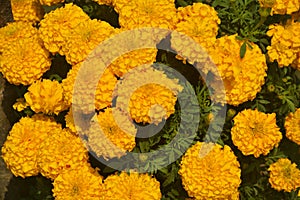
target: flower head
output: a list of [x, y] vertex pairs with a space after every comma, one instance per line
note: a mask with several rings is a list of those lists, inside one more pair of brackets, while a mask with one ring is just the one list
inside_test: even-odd
[[[265, 83], [265, 79], [267, 67], [265, 55], [261, 51], [259, 47], [255, 44], [251, 44], [253, 48], [252, 49], [247, 47], [247, 50], [243, 58], [240, 57], [240, 49], [243, 42], [236, 39], [235, 34], [230, 36], [224, 36], [217, 39], [215, 45], [214, 43], [214, 48], [210, 49], [210, 55], [215, 65], [208, 64], [204, 66], [204, 70], [211, 71], [214, 75], [216, 74], [215, 70], [217, 69], [221, 79], [216, 78], [212, 81], [210, 86], [214, 89], [214, 93], [212, 96], [213, 99], [220, 102], [225, 103], [223, 97], [225, 96], [222, 94], [223, 90], [219, 86], [224, 85], [226, 96], [226, 101], [228, 104], [236, 106], [249, 100], [253, 100], [256, 96], [257, 93], [261, 90], [261, 86]], [[219, 77], [218, 75], [215, 77]]]
[[84, 23], [82, 22], [87, 21], [91, 18], [79, 7], [71, 3], [64, 6], [65, 7], [58, 8], [45, 15], [43, 21], [41, 19], [39, 31], [41, 40], [42, 39], [47, 50], [54, 54], [59, 53], [60, 55], [64, 55], [63, 47], [65, 49], [66, 42], [75, 27], [77, 27], [79, 23]]
[[285, 26], [277, 24], [269, 26], [269, 30], [267, 33], [268, 36], [272, 36], [271, 42], [271, 46], [267, 47], [269, 57], [272, 62], [276, 60], [277, 61], [279, 66], [281, 67], [290, 65], [295, 63], [294, 67], [297, 68], [298, 65], [296, 65], [298, 57], [297, 57], [300, 51], [300, 22], [297, 22], [293, 23], [289, 23]]
[[88, 155], [87, 150], [82, 142], [80, 138], [70, 133], [68, 129], [66, 129], [56, 132], [51, 135], [41, 142], [40, 146], [40, 150], [38, 154], [38, 166], [42, 175], [53, 180], [61, 173], [65, 170], [70, 168], [74, 169], [86, 164], [88, 161]]
[[260, 6], [263, 7], [271, 8], [271, 15], [276, 14], [284, 15], [287, 14], [291, 14], [298, 11], [300, 8], [300, 4], [299, 0], [259, 0]]
[[67, 169], [62, 173], [57, 176], [54, 180], [53, 185], [54, 186], [53, 190], [53, 196], [58, 200], [83, 200], [87, 199], [92, 200], [100, 200], [103, 189], [102, 178], [97, 171], [91, 167], [87, 162], [86, 165], [80, 166], [76, 168]]
[[11, 4], [13, 17], [15, 21], [24, 21], [34, 23], [39, 22], [43, 16], [44, 12], [44, 11], [39, 1], [37, 0], [11, 0]]
[[117, 98], [117, 107], [129, 113], [132, 119], [139, 123], [153, 123], [157, 124], [168, 117], [175, 112], [175, 105], [177, 98], [177, 93], [183, 89], [178, 83], [178, 79], [169, 79], [164, 72], [155, 69], [151, 66], [140, 66], [129, 72], [124, 75], [122, 80], [119, 82], [114, 94]]
[[253, 110], [247, 109], [249, 110], [244, 110], [239, 113], [233, 118], [234, 122], [234, 125], [231, 130], [232, 139], [235, 146], [237, 146], [240, 151], [245, 155], [253, 155], [258, 158], [261, 154], [266, 155], [276, 146], [277, 146], [282, 138], [282, 134], [279, 130], [279, 128], [276, 124], [276, 113], [268, 114], [262, 113], [257, 110]]
[[29, 85], [42, 77], [43, 73], [50, 69], [51, 61], [49, 57], [49, 53], [41, 44], [38, 39], [32, 38], [24, 38], [19, 40], [12, 42], [9, 47], [5, 49], [5, 50], [0, 56], [0, 70], [9, 83], [17, 85], [23, 84], [24, 85]]
[[40, 4], [42, 5], [51, 6], [57, 4], [62, 3], [66, 0], [39, 0]]
[[275, 163], [271, 164], [268, 170], [270, 171], [270, 176], [269, 181], [271, 185], [271, 187], [278, 191], [292, 192], [290, 191], [295, 190], [300, 186], [300, 171], [295, 163], [292, 164], [290, 160], [286, 158], [282, 158], [278, 160]]
[[298, 108], [294, 113], [290, 113], [285, 119], [285, 123], [284, 126], [286, 130], [286, 137], [292, 141], [300, 145], [300, 108]]
[[41, 112], [47, 114], [53, 114], [53, 113], [57, 115], [60, 112], [67, 109], [66, 105], [64, 104], [63, 91], [61, 84], [56, 81], [52, 81], [47, 79], [43, 79], [35, 82], [31, 85], [29, 86], [28, 91], [24, 96], [26, 101], [33, 111], [37, 113]]
[[[123, 156], [127, 151], [131, 151], [135, 146], [135, 136], [137, 131], [134, 125], [129, 119], [129, 117], [125, 115], [125, 113], [114, 108], [107, 108], [104, 112], [100, 112], [96, 117], [97, 118], [92, 120], [91, 125], [89, 129], [86, 133], [88, 139], [87, 144], [93, 152], [95, 152], [98, 157], [102, 156], [106, 159]], [[100, 129], [98, 128], [100, 124]]]
[[147, 174], [143, 174], [133, 173], [127, 174], [126, 172], [122, 172], [118, 175], [111, 175], [107, 177], [104, 181], [105, 192], [104, 195], [104, 199], [114, 199], [139, 200], [143, 199], [152, 200], [159, 200], [162, 196], [160, 190], [160, 183], [154, 178]]
[[20, 121], [14, 124], [1, 150], [2, 152], [2, 157], [5, 162], [7, 166], [15, 176], [20, 176], [24, 178], [30, 176], [36, 176], [39, 172], [39, 168], [37, 167], [37, 163], [38, 153], [40, 149], [40, 143], [44, 141], [47, 137], [53, 133], [61, 130], [61, 125], [57, 124], [52, 118], [46, 117], [42, 115], [35, 115], [32, 117], [24, 117], [20, 119]]
[[241, 182], [240, 176], [241, 176], [240, 164], [237, 160], [237, 158], [232, 151], [229, 146], [226, 145], [222, 148], [219, 144], [197, 142], [197, 143], [188, 149], [184, 155], [182, 159], [179, 172], [178, 172], [181, 176], [183, 185], [189, 196], [201, 200], [210, 200], [233, 199], [238, 200], [238, 188]]
[[[108, 107], [112, 105], [113, 93], [115, 86], [117, 82], [117, 79], [112, 72], [108, 69], [104, 71], [101, 77], [96, 73], [92, 73], [81, 63], [73, 66], [71, 70], [68, 73], [66, 79], [63, 79], [62, 84], [64, 92], [66, 104], [71, 106], [71, 104], [80, 110], [84, 113], [89, 114], [94, 111], [91, 106], [91, 103], [94, 103], [96, 110], [100, 110], [104, 108]], [[82, 73], [80, 77], [84, 77], [84, 80], [80, 80], [80, 82], [84, 82], [85, 84], [75, 89], [79, 94], [74, 98], [73, 94], [75, 83], [79, 70]], [[90, 83], [94, 80], [99, 80], [98, 84], [94, 92], [93, 85]], [[92, 98], [95, 92], [95, 99]], [[83, 69], [79, 68], [83, 67]]]
[[21, 21], [17, 22], [13, 22], [9, 23], [5, 26], [1, 28], [0, 29], [0, 52], [6, 51], [5, 50], [7, 47], [8, 49], [11, 43], [12, 42], [25, 38], [37, 38], [38, 36], [38, 30], [32, 26], [32, 24], [28, 22], [24, 22]]
[[119, 23], [122, 28], [126, 29], [130, 29], [148, 27], [157, 27], [169, 29], [173, 29], [174, 25], [176, 21], [176, 10], [174, 0], [162, 0], [154, 2], [150, 0], [122, 0], [120, 1], [115, 1], [114, 6], [119, 15]]

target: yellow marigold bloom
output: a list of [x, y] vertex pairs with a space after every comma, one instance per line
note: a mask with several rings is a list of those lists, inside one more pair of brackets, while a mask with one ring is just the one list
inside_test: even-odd
[[100, 5], [110, 5], [108, 6], [112, 5], [115, 0], [92, 0], [98, 3]]
[[297, 54], [297, 57], [291, 65], [291, 66], [300, 71], [300, 50]]
[[[300, 8], [300, 1], [298, 0], [268, 0], [271, 2], [269, 3], [264, 2], [266, 1], [259, 0], [261, 6], [264, 7], [268, 7], [272, 8], [270, 13], [271, 15], [276, 14], [284, 15], [287, 14], [291, 14], [298, 11]], [[263, 5], [266, 4], [268, 5]]]
[[158, 124], [164, 119], [166, 119], [175, 112], [175, 104], [177, 99], [177, 95], [183, 88], [178, 83], [178, 79], [170, 79], [161, 71], [155, 69], [150, 66], [140, 66], [129, 72], [125, 74], [122, 80], [118, 84], [118, 86], [115, 92], [115, 96], [117, 96], [117, 107], [129, 113], [132, 119], [139, 123], [153, 123]]
[[29, 107], [29, 105], [25, 100], [24, 98], [20, 98], [16, 99], [16, 102], [13, 106], [13, 108], [19, 112], [23, 111], [25, 108]]
[[286, 137], [292, 141], [300, 145], [300, 108], [298, 108], [294, 113], [290, 113], [285, 119], [285, 123], [284, 126], [286, 130]]
[[26, 22], [13, 22], [9, 23], [5, 26], [1, 28], [0, 29], [0, 52], [3, 52], [5, 48], [9, 48], [11, 42], [12, 42], [25, 38], [37, 38], [38, 36], [38, 30], [31, 25], [33, 24]]
[[182, 158], [179, 173], [181, 176], [183, 185], [189, 196], [199, 200], [217, 200], [230, 199], [239, 200], [238, 189], [241, 182], [240, 178], [241, 174], [240, 165], [236, 157], [229, 146], [225, 145], [224, 148], [217, 144], [198, 142], [188, 149]]
[[[249, 100], [253, 100], [256, 96], [257, 93], [261, 90], [261, 86], [265, 83], [265, 79], [267, 67], [265, 55], [262, 53], [260, 48], [255, 44], [251, 44], [253, 48], [252, 49], [248, 47], [247, 48], [245, 55], [242, 59], [240, 56], [240, 48], [244, 41], [237, 40], [236, 35], [224, 36], [217, 39], [215, 45], [214, 43], [214, 48], [211, 48], [210, 55], [222, 79], [220, 83], [218, 81], [220, 80], [212, 80], [212, 86], [215, 92], [211, 97], [217, 101], [225, 103], [222, 95], [221, 95], [223, 91], [219, 88], [220, 84], [224, 84], [226, 95], [226, 100], [228, 104], [236, 106]], [[215, 66], [208, 63], [203, 70], [210, 71], [214, 74]], [[220, 91], [220, 95], [218, 94]]]
[[7, 166], [15, 176], [21, 176], [23, 178], [36, 175], [40, 172], [37, 166], [37, 159], [40, 143], [48, 137], [53, 132], [61, 130], [61, 125], [57, 124], [53, 119], [40, 115], [34, 115], [32, 118], [28, 117], [24, 117], [20, 119], [20, 121], [14, 124], [2, 148], [2, 157], [5, 162]]
[[40, 43], [37, 39], [31, 38], [24, 38], [19, 40], [12, 42], [9, 48], [6, 48], [4, 52], [0, 56], [0, 70], [9, 83], [17, 85], [23, 84], [24, 85], [29, 85], [42, 77], [43, 73], [50, 69], [51, 61], [49, 57], [49, 53]]
[[74, 121], [72, 109], [71, 107], [70, 109], [66, 115], [65, 116], [66, 128], [68, 128], [72, 134], [73, 133], [75, 135], [79, 135], [80, 130], [81, 132], [80, 126], [76, 126]]
[[117, 30], [108, 23], [103, 21], [94, 19], [95, 20], [91, 20], [83, 21], [76, 26], [70, 33], [68, 37], [68, 41], [66, 43], [66, 48], [63, 50], [66, 57], [67, 62], [73, 65], [77, 64], [83, 61], [87, 57], [89, 53], [97, 47], [100, 43], [114, 34], [118, 32]]
[[299, 54], [300, 50], [300, 22], [291, 22], [284, 26], [278, 24], [272, 25], [269, 27], [269, 31], [267, 33], [268, 36], [272, 37], [271, 42], [271, 46], [267, 47], [269, 57], [272, 62], [276, 60], [278, 63], [280, 67], [287, 66], [293, 63], [293, 62], [297, 62], [297, 55]]
[[231, 130], [232, 139], [235, 146], [237, 146], [240, 151], [245, 155], [254, 155], [254, 157], [259, 157], [261, 154], [266, 155], [276, 146], [277, 146], [282, 138], [282, 134], [279, 130], [279, 128], [276, 124], [276, 114], [274, 113], [270, 114], [266, 114], [257, 110], [252, 110], [248, 109], [242, 111], [236, 115], [233, 119], [234, 121], [234, 125]]
[[114, 6], [116, 10], [119, 14], [119, 23], [122, 28], [126, 29], [130, 29], [148, 27], [157, 27], [169, 29], [173, 29], [176, 22], [176, 10], [174, 0], [162, 0], [158, 1], [144, 0], [122, 0], [120, 1], [115, 1]]
[[29, 86], [28, 91], [24, 96], [26, 101], [33, 111], [37, 113], [41, 112], [47, 114], [58, 114], [62, 111], [67, 109], [67, 106], [64, 104], [63, 89], [61, 84], [55, 80], [53, 81], [46, 79], [42, 79], [44, 80], [39, 80], [35, 82], [31, 85]]
[[[115, 86], [117, 82], [117, 78], [114, 75], [109, 69], [105, 70], [105, 71], [100, 78], [98, 74], [94, 74], [88, 71], [82, 70], [80, 71], [85, 74], [81, 76], [86, 77], [85, 82], [86, 84], [76, 90], [83, 95], [78, 95], [74, 100], [73, 95], [74, 86], [77, 75], [82, 63], [78, 64], [73, 66], [71, 70], [68, 73], [66, 79], [63, 79], [62, 84], [66, 103], [69, 107], [72, 104], [84, 113], [89, 114], [94, 111], [91, 107], [90, 102], [91, 104], [91, 100], [95, 105], [96, 110], [100, 110], [104, 108], [108, 107], [112, 105], [113, 93]], [[91, 80], [95, 80], [96, 79], [100, 80], [99, 81], [95, 92], [90, 84]], [[95, 100], [90, 97], [95, 93]], [[77, 98], [78, 102], [72, 102], [76, 100]]]
[[[206, 4], [198, 3], [193, 3], [195, 4], [184, 7], [179, 7], [177, 15], [178, 15], [178, 21], [176, 24], [175, 30], [188, 36], [192, 38], [196, 42], [202, 45], [203, 47], [208, 48], [213, 44], [216, 38], [218, 31], [218, 25], [220, 24], [220, 20], [217, 13], [213, 8]], [[172, 34], [171, 44], [174, 49], [179, 53], [183, 52], [183, 48], [186, 49], [189, 45], [184, 42], [180, 36], [176, 34]]]
[[291, 163], [290, 159], [285, 158], [281, 158], [274, 163], [270, 165], [269, 169], [270, 173], [269, 183], [271, 184], [271, 187], [278, 191], [292, 192], [290, 191], [295, 190], [300, 186], [300, 171], [295, 163]]
[[42, 39], [46, 48], [53, 54], [58, 53], [61, 55], [65, 55], [61, 48], [65, 47], [65, 44], [69, 36], [72, 32], [74, 28], [78, 26], [78, 24], [90, 19], [88, 15], [79, 7], [75, 5], [71, 4], [66, 4], [64, 7], [58, 8], [51, 12], [46, 14], [45, 15], [43, 20], [41, 20], [39, 30], [41, 39]]
[[152, 200], [160, 200], [162, 196], [160, 190], [160, 183], [154, 178], [147, 174], [140, 174], [132, 172], [129, 175], [125, 172], [123, 172], [119, 175], [111, 175], [107, 177], [104, 181], [105, 192], [103, 198], [109, 200], [117, 199], [132, 200], [139, 200], [143, 199]]
[[40, 5], [45, 5], [50, 6], [61, 3], [62, 3], [66, 0], [40, 0], [38, 1], [42, 4]]
[[24, 21], [34, 23], [39, 22], [43, 16], [44, 12], [44, 11], [41, 5], [38, 0], [11, 0], [11, 4], [13, 17], [15, 21]]
[[129, 71], [129, 70], [141, 65], [154, 63], [156, 61], [157, 49], [152, 48], [149, 48], [145, 49], [140, 49], [134, 50], [124, 54], [116, 59], [117, 60], [113, 61], [109, 67], [113, 72], [116, 76], [121, 77]]
[[38, 166], [42, 175], [53, 180], [61, 173], [65, 170], [70, 168], [74, 169], [86, 164], [88, 161], [88, 155], [87, 150], [82, 142], [80, 138], [72, 134], [68, 129], [64, 129], [59, 132], [55, 132], [44, 140], [40, 145], [40, 150], [38, 154]]
[[101, 196], [103, 189], [102, 178], [97, 171], [98, 170], [93, 169], [87, 162], [87, 164], [73, 169], [67, 169], [56, 177], [53, 183], [54, 188], [53, 189], [53, 195], [56, 200], [93, 200], [97, 200], [101, 199], [102, 195]]
[[[86, 134], [88, 136], [88, 140], [87, 144], [91, 149], [98, 157], [102, 156], [106, 159], [123, 156], [127, 151], [131, 151], [135, 146], [135, 136], [137, 131], [135, 127], [127, 115], [123, 114], [125, 113], [114, 108], [107, 108], [104, 112], [100, 112], [97, 116], [92, 122], [90, 127]], [[100, 130], [96, 127], [100, 125]]]

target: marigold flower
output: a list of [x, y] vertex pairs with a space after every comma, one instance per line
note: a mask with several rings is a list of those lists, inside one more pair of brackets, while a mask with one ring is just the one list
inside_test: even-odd
[[266, 155], [276, 146], [277, 146], [282, 138], [282, 134], [279, 130], [279, 128], [276, 124], [276, 114], [274, 113], [270, 114], [266, 114], [257, 110], [252, 110], [248, 109], [242, 111], [236, 115], [233, 119], [234, 121], [234, 125], [231, 130], [232, 139], [235, 146], [237, 146], [240, 151], [245, 155], [254, 155], [254, 157], [259, 157], [261, 154]]
[[107, 177], [104, 181], [105, 192], [103, 198], [104, 199], [112, 200], [113, 199], [139, 200], [143, 199], [152, 200], [160, 200], [162, 196], [160, 190], [160, 183], [154, 178], [147, 174], [140, 174], [132, 172], [128, 175], [126, 172], [122, 172], [118, 175], [111, 175]]
[[29, 108], [29, 106], [28, 102], [27, 104], [24, 98], [20, 98], [16, 99], [16, 102], [13, 106], [13, 108], [19, 112], [20, 112], [27, 108], [28, 106]]
[[63, 50], [66, 57], [67, 62], [73, 65], [77, 64], [83, 61], [87, 57], [89, 53], [97, 47], [100, 43], [114, 34], [118, 32], [117, 30], [108, 23], [103, 21], [94, 19], [95, 20], [91, 20], [83, 21], [80, 23], [69, 33], [65, 48]]
[[20, 119], [20, 121], [14, 124], [1, 150], [2, 152], [2, 157], [5, 162], [7, 166], [15, 176], [20, 176], [23, 178], [36, 175], [40, 172], [37, 166], [37, 160], [40, 143], [46, 139], [53, 132], [61, 130], [61, 125], [57, 124], [52, 118], [46, 117], [42, 115], [35, 115], [32, 117], [24, 117]]
[[203, 68], [204, 71], [211, 72], [216, 75], [215, 69], [217, 69], [220, 75], [214, 77], [221, 77], [221, 81], [216, 78], [211, 81], [211, 86], [215, 92], [212, 96], [213, 99], [219, 102], [225, 103], [223, 97], [224, 99], [223, 91], [220, 86], [224, 85], [226, 96], [226, 101], [228, 104], [236, 106], [249, 100], [253, 100], [261, 89], [261, 86], [265, 83], [265, 79], [267, 67], [265, 55], [261, 51], [259, 47], [255, 44], [251, 44], [253, 48], [247, 48], [245, 55], [242, 59], [240, 56], [240, 49], [243, 41], [237, 40], [235, 34], [230, 36], [224, 36], [216, 40], [214, 47], [210, 51], [210, 55], [214, 64], [207, 63]]
[[56, 177], [53, 183], [54, 188], [53, 189], [53, 195], [56, 200], [87, 200], [85, 199], [93, 200], [97, 200], [101, 199], [102, 195], [101, 195], [103, 190], [102, 177], [98, 174], [97, 170], [93, 169], [87, 162], [87, 164], [76, 168], [67, 169]]
[[300, 145], [300, 108], [298, 108], [294, 113], [290, 113], [285, 119], [285, 123], [284, 126], [286, 130], [286, 137], [292, 141]]
[[[293, 63], [293, 62], [297, 63], [297, 56], [300, 51], [300, 22], [293, 22], [283, 26], [278, 24], [272, 25], [269, 27], [269, 31], [267, 33], [268, 36], [272, 37], [271, 42], [271, 46], [267, 47], [269, 57], [272, 62], [276, 60], [278, 63], [279, 67], [287, 66]], [[293, 67], [297, 67], [297, 65]]]
[[15, 21], [24, 21], [34, 23], [39, 22], [42, 18], [44, 14], [44, 11], [41, 5], [38, 0], [11, 0], [11, 4], [13, 17]]
[[53, 81], [47, 79], [43, 79], [35, 82], [31, 85], [29, 86], [28, 91], [24, 96], [26, 101], [33, 111], [37, 113], [41, 112], [47, 114], [53, 114], [53, 113], [57, 115], [60, 112], [67, 109], [67, 107], [64, 103], [63, 93], [63, 89], [61, 84], [55, 80]]
[[43, 5], [51, 6], [56, 4], [63, 3], [64, 3], [65, 0], [39, 0], [40, 4]]
[[270, 15], [277, 14], [283, 15], [287, 14], [291, 14], [298, 11], [300, 8], [300, 4], [299, 0], [259, 0], [260, 5], [261, 7], [265, 7], [272, 8], [271, 11]]
[[78, 26], [79, 23], [90, 20], [89, 16], [79, 7], [71, 3], [69, 4], [65, 4], [65, 6], [54, 10], [49, 13], [45, 14], [44, 19], [40, 21], [40, 26], [39, 30], [40, 34], [40, 37], [43, 41], [46, 48], [53, 54], [58, 53], [61, 55], [64, 55], [63, 46], [65, 49], [65, 44], [69, 36], [72, 32], [74, 28]]
[[[178, 18], [178, 22], [176, 23], [175, 30], [190, 37], [193, 41], [198, 43], [204, 47], [209, 48], [215, 42], [218, 31], [218, 25], [220, 24], [220, 20], [217, 13], [213, 8], [206, 4], [198, 3], [193, 3], [195, 4], [184, 7], [179, 7], [177, 14]], [[186, 48], [190, 45], [185, 43], [188, 42], [182, 38], [179, 34], [172, 34], [171, 44], [172, 48], [176, 50], [180, 55], [185, 54], [182, 52], [186, 52]], [[191, 56], [189, 55], [182, 55], [185, 56]]]
[[153, 123], [157, 124], [168, 117], [175, 112], [175, 105], [177, 98], [177, 93], [183, 89], [178, 83], [178, 79], [170, 79], [161, 71], [157, 70], [150, 66], [140, 66], [129, 72], [124, 75], [123, 79], [119, 82], [114, 94], [117, 96], [117, 107], [129, 113], [132, 119], [139, 123]]
[[118, 12], [119, 16], [119, 23], [122, 28], [126, 29], [130, 29], [148, 27], [157, 27], [169, 29], [173, 29], [176, 22], [176, 10], [174, 0], [162, 0], [154, 2], [150, 0], [122, 0], [120, 1], [114, 1], [114, 9]]
[[110, 6], [114, 4], [112, 3], [116, 0], [92, 0], [98, 3], [100, 5], [109, 5]]
[[[126, 114], [114, 108], [107, 108], [104, 112], [100, 112], [95, 119], [93, 119], [90, 127], [86, 134], [88, 138], [87, 144], [93, 152], [95, 152], [98, 157], [102, 156], [106, 159], [123, 156], [127, 151], [131, 151], [135, 146], [135, 136], [137, 131], [135, 127]], [[98, 127], [100, 124], [100, 130]]]
[[13, 42], [25, 38], [38, 38], [38, 30], [31, 25], [33, 24], [26, 22], [12, 22], [10, 23], [9, 23], [5, 26], [1, 28], [0, 29], [0, 52], [2, 52], [6, 49], [4, 48], [9, 48], [9, 47], [12, 41]]
[[40, 150], [37, 158], [38, 166], [40, 170], [41, 174], [47, 178], [54, 180], [57, 176], [65, 170], [70, 168], [74, 169], [86, 164], [88, 161], [88, 155], [87, 150], [82, 142], [80, 138], [72, 134], [68, 129], [65, 129], [54, 133], [41, 142], [40, 146]]
[[129, 70], [141, 65], [154, 63], [156, 61], [157, 49], [151, 48], [146, 48], [144, 49], [139, 49], [126, 53], [119, 57], [111, 63], [109, 67], [116, 76], [121, 77], [129, 71]]
[[[63, 79], [62, 84], [64, 92], [66, 102], [65, 103], [70, 106], [72, 104], [84, 113], [89, 114], [94, 111], [91, 106], [91, 103], [95, 103], [96, 110], [100, 110], [104, 108], [108, 107], [112, 105], [113, 93], [115, 86], [117, 82], [117, 78], [114, 75], [109, 69], [105, 70], [101, 77], [99, 74], [89, 72], [85, 66], [82, 66], [82, 62], [78, 64], [73, 66], [71, 70], [68, 73], [66, 79]], [[86, 85], [78, 86], [81, 88], [75, 88], [81, 95], [77, 95], [76, 98], [73, 98], [73, 92], [76, 78], [79, 70], [81, 66], [85, 68], [80, 72], [84, 74], [80, 77], [85, 77], [85, 79], [79, 81], [84, 81]], [[92, 84], [88, 84], [92, 81], [90, 80], [99, 80], [96, 90], [95, 92], [93, 88]], [[94, 93], [95, 93], [95, 99], [92, 98]]]
[[217, 144], [198, 142], [188, 149], [182, 158], [179, 173], [181, 176], [183, 185], [189, 196], [201, 200], [211, 200], [232, 199], [239, 200], [238, 189], [241, 182], [240, 178], [241, 174], [240, 165], [236, 157], [229, 146], [225, 145], [224, 148]]
[[31, 38], [25, 38], [18, 40], [11, 43], [9, 48], [6, 48], [4, 52], [0, 56], [0, 70], [9, 83], [17, 85], [23, 84], [24, 85], [29, 85], [42, 77], [43, 73], [50, 69], [51, 61], [49, 57], [49, 53], [40, 43], [37, 39]]
[[269, 169], [270, 173], [269, 183], [271, 184], [271, 187], [278, 191], [282, 190], [286, 192], [291, 192], [292, 190], [296, 190], [300, 185], [300, 171], [295, 163], [291, 163], [290, 159], [285, 158], [281, 158], [274, 163], [270, 165]]

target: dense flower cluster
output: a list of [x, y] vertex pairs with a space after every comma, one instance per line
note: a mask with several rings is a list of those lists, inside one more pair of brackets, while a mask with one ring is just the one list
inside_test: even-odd
[[39, 0], [11, 0], [11, 5], [12, 9], [13, 17], [15, 21], [24, 21], [34, 23], [39, 22], [43, 16], [44, 12], [44, 11], [41, 4], [40, 4]]
[[207, 143], [197, 142], [196, 144], [188, 149], [184, 155], [181, 162], [179, 173], [181, 176], [183, 185], [189, 196], [194, 198], [198, 200], [218, 200], [227, 199], [238, 200], [239, 198], [238, 188], [241, 182], [240, 178], [241, 174], [240, 165], [236, 157], [232, 151], [229, 146], [225, 145], [223, 148], [219, 145], [211, 143]]
[[66, 170], [55, 178], [53, 184], [54, 188], [53, 189], [53, 195], [56, 200], [75, 200], [73, 199], [80, 200], [98, 200], [102, 198], [103, 186], [102, 182], [102, 178], [95, 169], [94, 169], [88, 164], [75, 168]]
[[252, 49], [248, 47], [246, 53], [242, 59], [240, 56], [240, 49], [243, 42], [236, 39], [236, 35], [229, 36], [224, 36], [217, 39], [211, 51], [210, 50], [210, 55], [214, 64], [209, 62], [204, 66], [209, 71], [215, 73], [215, 65], [217, 69], [220, 76], [216, 75], [214, 80], [212, 80], [211, 86], [216, 92], [211, 96], [216, 100], [224, 103], [224, 91], [219, 87], [224, 85], [225, 89], [227, 103], [236, 106], [242, 103], [255, 98], [257, 93], [261, 90], [261, 86], [265, 83], [265, 79], [267, 67], [265, 55], [261, 51], [259, 47], [255, 44], [250, 44], [252, 45]]
[[35, 115], [32, 117], [25, 117], [21, 118], [19, 122], [15, 123], [10, 132], [1, 150], [2, 152], [2, 157], [5, 162], [7, 166], [15, 176], [20, 176], [24, 178], [30, 176], [34, 176], [39, 173], [39, 169], [37, 165], [38, 153], [40, 150], [40, 144], [53, 133], [61, 130], [61, 125], [57, 124], [54, 119], [50, 118], [40, 115]]
[[103, 199], [113, 200], [114, 199], [139, 200], [143, 199], [152, 200], [160, 200], [162, 196], [160, 190], [160, 183], [154, 178], [147, 174], [140, 174], [132, 172], [128, 175], [125, 171], [118, 175], [111, 175], [106, 178], [104, 182], [105, 191]]
[[271, 46], [267, 47], [268, 53], [269, 56], [271, 61], [277, 61], [280, 67], [292, 65], [295, 68], [300, 70], [300, 66], [298, 61], [300, 58], [299, 59], [300, 49], [300, 22], [291, 22], [284, 26], [279, 24], [271, 25], [269, 29], [270, 29], [267, 33], [267, 35], [272, 37], [271, 42]]
[[43, 79], [45, 80], [38, 81], [29, 86], [28, 91], [24, 96], [26, 101], [33, 111], [37, 113], [41, 112], [47, 114], [56, 114], [56, 115], [67, 108], [65, 104], [64, 105], [63, 90], [61, 84], [56, 81], [52, 81], [47, 79]]
[[258, 158], [261, 155], [267, 155], [274, 147], [278, 145], [282, 138], [282, 134], [279, 130], [279, 128], [276, 124], [276, 114], [274, 113], [270, 114], [266, 114], [257, 110], [253, 110], [247, 109], [249, 110], [244, 110], [237, 114], [234, 118], [234, 125], [231, 130], [231, 133], [233, 142], [244, 155], [253, 155]]
[[300, 145], [300, 108], [298, 108], [294, 113], [290, 113], [285, 119], [285, 123], [284, 126], [286, 130], [286, 137], [292, 141]]
[[64, 129], [53, 133], [51, 135], [41, 142], [40, 146], [40, 150], [38, 153], [38, 166], [42, 175], [48, 178], [53, 180], [61, 173], [66, 169], [75, 168], [85, 165], [88, 161], [88, 155], [87, 151], [79, 137], [73, 135], [68, 129]]
[[300, 185], [300, 171], [295, 163], [290, 163], [292, 162], [288, 159], [286, 158], [282, 158], [278, 160], [274, 163], [269, 166], [270, 175], [269, 181], [273, 189], [280, 191], [282, 190], [286, 192], [291, 192], [292, 190], [296, 190]]
[[126, 153], [126, 151], [131, 151], [135, 146], [135, 136], [137, 131], [135, 127], [128, 117], [125, 113], [114, 108], [107, 108], [104, 112], [100, 112], [93, 121], [88, 131], [85, 133], [88, 139], [87, 144], [90, 149], [97, 154], [98, 157], [102, 156], [106, 159], [108, 159], [116, 157], [120, 157]]

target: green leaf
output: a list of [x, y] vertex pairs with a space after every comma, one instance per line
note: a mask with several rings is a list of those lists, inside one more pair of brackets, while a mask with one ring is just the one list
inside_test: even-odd
[[242, 59], [245, 55], [246, 51], [246, 44], [248, 43], [244, 42], [241, 47], [240, 50], [240, 56]]

